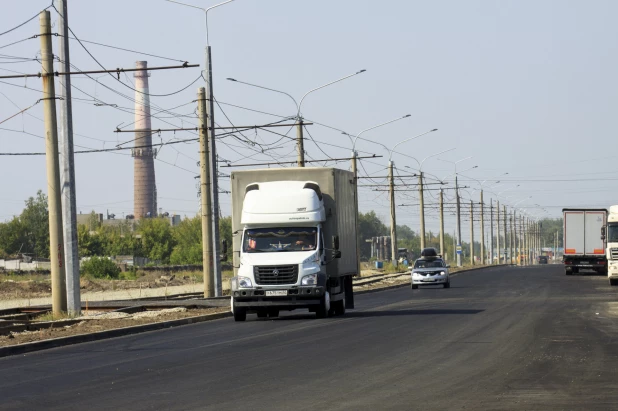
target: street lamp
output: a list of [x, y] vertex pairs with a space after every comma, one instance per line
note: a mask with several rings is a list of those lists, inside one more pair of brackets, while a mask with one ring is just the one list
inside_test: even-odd
[[[352, 163], [352, 168], [355, 191], [355, 221], [357, 233], [356, 246], [357, 256], [361, 255], [360, 254], [360, 247], [358, 215], [358, 184], [357, 161], [357, 154], [355, 150], [355, 145], [360, 136], [361, 135], [366, 132], [383, 126], [412, 116], [409, 114], [405, 115], [380, 124], [370, 127], [361, 131], [355, 136], [353, 140], [351, 136], [347, 133], [343, 132], [341, 133], [348, 136], [352, 140], [352, 155], [351, 159]], [[360, 273], [360, 269], [359, 262], [357, 262], [357, 272]]]
[[[222, 296], [221, 265], [219, 257], [220, 252], [219, 217], [219, 198], [216, 145], [214, 129], [215, 125], [214, 116], [214, 107], [211, 48], [209, 43], [208, 22], [208, 12], [213, 9], [232, 2], [234, 0], [227, 0], [207, 8], [200, 7], [180, 2], [176, 0], [167, 0], [167, 1], [195, 9], [203, 10], [205, 16], [206, 36], [205, 63], [206, 96], [208, 100], [206, 103], [207, 126], [206, 131], [210, 145], [209, 155], [210, 165], [210, 196], [212, 200], [212, 210], [210, 210], [212, 226], [212, 243], [211, 250], [212, 272], [214, 276], [214, 292], [215, 296]], [[204, 260], [204, 273], [207, 274], [207, 266], [208, 262]], [[205, 297], [212, 297], [209, 290], [205, 290]], [[203, 238], [204, 246], [206, 246], [207, 236], [203, 233]], [[208, 281], [207, 282], [205, 277], [204, 282], [205, 288]], [[203, 218], [207, 218], [205, 212]]]
[[[474, 156], [470, 156], [453, 162], [448, 160], [438, 159], [436, 160], [447, 162], [453, 164], [455, 169], [455, 180], [456, 202], [456, 219], [457, 247], [456, 254], [457, 266], [460, 267], [462, 266], [461, 261], [461, 228], [460, 205], [460, 198], [458, 188], [457, 168], [457, 164], [464, 161], [472, 158]], [[474, 166], [467, 170], [473, 169], [479, 166]], [[449, 176], [445, 176], [442, 180], [444, 180]]]
[[[451, 148], [440, 152], [430, 155], [426, 157], [419, 163], [417, 159], [413, 157], [412, 158], [419, 166], [419, 194], [420, 212], [421, 250], [425, 248], [425, 216], [424, 201], [423, 180], [423, 176], [422, 167], [424, 162], [428, 159], [436, 156], [450, 151], [455, 150], [455, 148]], [[440, 254], [444, 256], [444, 247], [443, 218], [442, 211], [440, 217]], [[442, 202], [443, 193], [441, 188], [440, 193], [440, 198]], [[408, 168], [410, 166], [404, 166]]]
[[[429, 133], [437, 131], [437, 129], [433, 129], [426, 132], [410, 138], [405, 139], [399, 142], [390, 150], [388, 163], [389, 177], [390, 210], [391, 212], [391, 243], [393, 264], [397, 265], [397, 247], [396, 224], [395, 198], [394, 181], [394, 177], [392, 155], [396, 147], [406, 142], [416, 139]], [[422, 247], [424, 244], [424, 224], [421, 229], [423, 234]], [[386, 148], [382, 143], [376, 143]]]
[[363, 69], [310, 90], [301, 97], [300, 102], [296, 101], [293, 96], [286, 92], [258, 85], [242, 81], [232, 78], [227, 78], [227, 80], [238, 83], [278, 93], [283, 94], [291, 98], [296, 106], [297, 111], [295, 116], [297, 123], [297, 141], [298, 157], [297, 164], [300, 168], [305, 166], [304, 153], [303, 126], [303, 121], [301, 115], [301, 110], [303, 101], [309, 94], [326, 87], [362, 73], [367, 71]]

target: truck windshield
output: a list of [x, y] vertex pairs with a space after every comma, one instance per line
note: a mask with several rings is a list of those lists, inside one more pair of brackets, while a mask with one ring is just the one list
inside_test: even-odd
[[610, 242], [618, 242], [618, 224], [610, 224], [608, 227], [607, 241]]
[[444, 267], [444, 263], [443, 260], [437, 259], [433, 259], [435, 260], [417, 260], [415, 263], [414, 268], [433, 268]]
[[313, 227], [287, 227], [285, 228], [272, 228], [250, 229], [245, 230], [243, 242], [243, 251], [247, 253], [269, 252], [304, 251], [315, 250], [317, 247], [317, 228]]

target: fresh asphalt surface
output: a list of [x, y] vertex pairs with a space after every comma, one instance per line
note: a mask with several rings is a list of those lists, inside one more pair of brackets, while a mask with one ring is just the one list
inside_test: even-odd
[[290, 312], [275, 320], [259, 320], [250, 314], [246, 323], [236, 323], [230, 318], [165, 330], [48, 350], [0, 359], [0, 409], [39, 410], [71, 409], [142, 410], [260, 410], [384, 410], [462, 410], [569, 410], [618, 409], [618, 306], [618, 287], [611, 288], [604, 276], [564, 276], [563, 266], [495, 268], [453, 276], [451, 288], [405, 288], [357, 296], [357, 308], [340, 317], [318, 320], [303, 312]]

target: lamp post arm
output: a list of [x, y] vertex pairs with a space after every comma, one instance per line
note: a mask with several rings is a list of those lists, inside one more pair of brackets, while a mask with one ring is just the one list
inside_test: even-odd
[[[394, 122], [411, 116], [410, 114], [406, 114], [406, 115], [397, 118], [377, 125], [363, 130], [355, 136], [353, 140], [352, 151], [354, 152], [356, 142], [361, 135], [367, 131], [369, 131], [377, 128]], [[350, 136], [349, 133], [348, 136]]]
[[246, 82], [231, 78], [227, 78], [227, 80], [254, 87], [274, 92], [286, 95], [287, 96], [293, 101], [296, 107], [298, 113], [299, 107], [299, 106], [297, 102], [292, 95], [282, 91], [262, 86]]
[[196, 9], [202, 10], [205, 14], [206, 32], [206, 42], [209, 47], [208, 23], [208, 11], [209, 11], [215, 8], [231, 2], [235, 0], [228, 0], [218, 4], [212, 6], [208, 8], [204, 8], [184, 3], [174, 0], [167, 0], [167, 1]]
[[[313, 92], [344, 80], [362, 73], [366, 71], [367, 70], [363, 69], [361, 70], [356, 72], [352, 74], [348, 75], [336, 80], [331, 82], [315, 88], [305, 93], [301, 99], [299, 104], [298, 105], [297, 118], [301, 117], [300, 116], [300, 109], [302, 105], [303, 101], [307, 96], [308, 95]], [[233, 0], [229, 0], [227, 1], [231, 1]]]
[[437, 129], [433, 129], [426, 132], [410, 138], [404, 140], [399, 142], [390, 150], [389, 157], [389, 162], [390, 162], [392, 158], [392, 154], [396, 147], [401, 144], [415, 139], [432, 132], [437, 131]]

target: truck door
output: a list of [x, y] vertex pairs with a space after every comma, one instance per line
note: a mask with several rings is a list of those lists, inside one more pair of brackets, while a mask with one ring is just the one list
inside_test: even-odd
[[585, 248], [584, 236], [585, 228], [585, 215], [583, 211], [565, 211], [564, 216], [565, 222], [564, 220], [565, 252], [564, 250], [565, 255], [571, 255], [584, 254]]
[[605, 213], [597, 211], [587, 211], [585, 214], [585, 254], [592, 254], [603, 255], [605, 252], [603, 241], [600, 237], [601, 227], [605, 226]]

